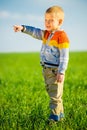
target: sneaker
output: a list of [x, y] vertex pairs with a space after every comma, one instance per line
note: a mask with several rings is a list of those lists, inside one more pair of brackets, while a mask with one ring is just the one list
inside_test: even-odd
[[60, 119], [62, 122], [64, 118], [64, 114], [62, 113], [60, 113]]
[[49, 120], [59, 121], [60, 119], [60, 115], [57, 115], [51, 114], [49, 118]]
[[49, 120], [53, 120], [57, 122], [58, 121], [63, 120], [64, 116], [63, 112], [62, 114], [61, 112], [60, 115], [56, 115], [52, 114], [50, 115]]

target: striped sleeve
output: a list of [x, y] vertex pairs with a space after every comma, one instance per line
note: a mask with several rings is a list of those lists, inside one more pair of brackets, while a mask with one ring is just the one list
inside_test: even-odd
[[25, 28], [24, 29], [23, 33], [25, 33], [32, 36], [33, 37], [37, 39], [42, 40], [44, 32], [44, 31], [38, 28], [36, 28], [31, 26], [21, 25]]

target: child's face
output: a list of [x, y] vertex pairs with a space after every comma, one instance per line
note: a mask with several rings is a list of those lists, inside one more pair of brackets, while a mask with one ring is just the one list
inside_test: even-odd
[[46, 13], [45, 16], [45, 24], [46, 30], [50, 31], [54, 31], [58, 29], [59, 27], [59, 21], [56, 14], [54, 13]]

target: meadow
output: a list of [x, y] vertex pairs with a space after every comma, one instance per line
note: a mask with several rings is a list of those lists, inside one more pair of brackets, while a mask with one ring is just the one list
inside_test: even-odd
[[61, 122], [58, 122], [58, 123], [51, 126], [47, 124], [47, 120], [49, 116], [50, 111], [49, 108], [49, 98], [47, 93], [46, 92], [43, 78], [42, 73], [42, 69], [40, 65], [39, 53], [0, 53], [0, 129], [3, 130], [87, 130], [87, 52], [70, 52], [70, 58], [68, 68], [66, 72], [63, 97], [65, 115], [65, 119]]

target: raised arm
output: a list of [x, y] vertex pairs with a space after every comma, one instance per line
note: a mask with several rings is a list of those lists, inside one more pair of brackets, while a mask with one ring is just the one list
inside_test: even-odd
[[19, 26], [20, 25], [15, 25], [14, 28], [15, 33], [16, 32], [20, 32], [20, 31], [27, 34], [32, 36], [33, 37], [37, 39], [42, 40], [44, 32], [44, 31], [38, 28], [37, 28], [30, 26], [23, 25]]

